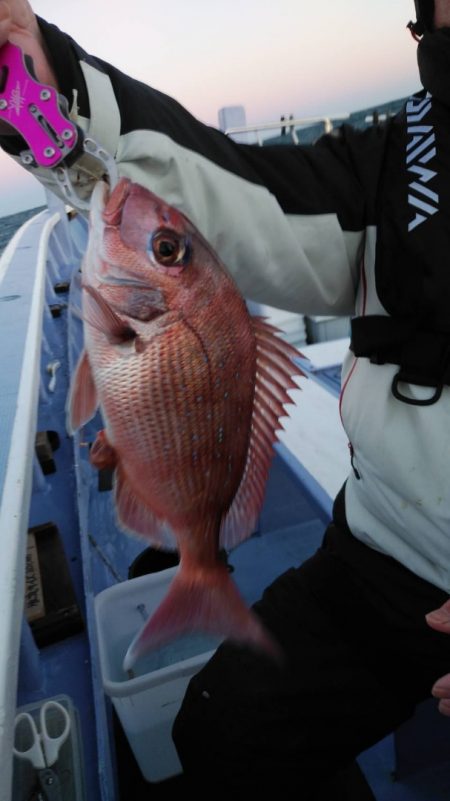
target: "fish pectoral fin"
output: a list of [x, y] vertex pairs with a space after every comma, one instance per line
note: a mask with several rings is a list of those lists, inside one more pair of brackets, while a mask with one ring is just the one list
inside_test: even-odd
[[105, 431], [101, 429], [98, 433], [89, 453], [90, 461], [93, 466], [100, 470], [107, 468], [115, 468], [118, 461], [117, 453], [113, 447], [109, 442]]
[[80, 357], [73, 376], [67, 404], [67, 421], [66, 426], [69, 433], [72, 434], [91, 419], [93, 418], [98, 407], [98, 399], [92, 371], [87, 351], [83, 350]]
[[110, 344], [122, 344], [137, 337], [137, 333], [126, 321], [122, 319], [105, 299], [100, 292], [93, 287], [88, 285], [83, 285], [83, 290], [86, 294], [83, 304], [83, 319], [90, 325], [105, 335]]
[[158, 608], [131, 643], [124, 658], [123, 667], [125, 671], [130, 670], [139, 658], [145, 653], [183, 634], [195, 632], [202, 632], [222, 638], [227, 638], [260, 651], [277, 661], [282, 661], [283, 657], [280, 647], [253, 611], [248, 608], [240, 595], [225, 566], [219, 565], [207, 573], [197, 572], [197, 578], [184, 571], [181, 563], [180, 568], [173, 579], [167, 594]]
[[137, 494], [130, 480], [122, 463], [118, 461], [115, 473], [114, 489], [115, 497], [115, 506], [119, 527], [131, 534], [135, 534], [145, 537], [154, 547], [172, 551], [177, 549], [176, 541], [173, 532], [165, 521], [161, 521]]

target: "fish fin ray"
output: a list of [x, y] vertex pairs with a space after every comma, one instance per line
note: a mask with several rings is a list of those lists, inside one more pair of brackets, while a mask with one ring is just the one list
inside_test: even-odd
[[[279, 330], [269, 325], [262, 318], [252, 317], [257, 347], [255, 389], [251, 431], [246, 463], [241, 482], [234, 499], [222, 522], [220, 537], [220, 546], [226, 549], [231, 549], [249, 537], [255, 529], [264, 499], [265, 488], [273, 455], [273, 445], [278, 438], [277, 432], [284, 427], [279, 418], [288, 416], [288, 411], [283, 407], [293, 402], [287, 393], [287, 389], [298, 388], [297, 384], [292, 380], [292, 376], [303, 374], [300, 368], [292, 359], [301, 356], [298, 351], [278, 336]], [[280, 353], [280, 361], [276, 361], [276, 353]]]
[[95, 440], [90, 449], [89, 456], [91, 464], [99, 470], [107, 468], [115, 468], [117, 464], [118, 460], [117, 454], [114, 448], [110, 443], [107, 437], [105, 430], [104, 429], [98, 432]]
[[134, 490], [120, 461], [115, 470], [114, 484], [115, 506], [119, 527], [128, 533], [141, 536], [148, 540], [154, 547], [166, 550], [176, 550], [177, 546], [174, 534], [166, 522], [159, 520], [149, 507], [145, 505]]
[[126, 321], [122, 319], [105, 299], [98, 290], [89, 285], [83, 285], [83, 290], [85, 294], [82, 316], [84, 321], [105, 335], [111, 344], [120, 344], [135, 338], [137, 334]]
[[86, 350], [84, 349], [81, 354], [73, 375], [67, 403], [67, 430], [71, 435], [83, 425], [93, 418], [97, 410], [99, 404], [93, 374], [88, 355]]
[[226, 638], [247, 644], [278, 660], [282, 657], [281, 649], [255, 614], [245, 604], [227, 570], [223, 565], [215, 567], [199, 578], [183, 570], [182, 559], [180, 567], [172, 580], [167, 594], [153, 614], [136, 636], [128, 648], [123, 665], [125, 671], [129, 670], [143, 654], [181, 635], [195, 631]]

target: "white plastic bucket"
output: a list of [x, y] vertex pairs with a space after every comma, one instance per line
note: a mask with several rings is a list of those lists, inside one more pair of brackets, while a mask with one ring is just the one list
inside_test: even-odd
[[162, 600], [178, 567], [169, 569], [120, 583], [99, 593], [95, 600], [95, 606], [100, 662], [104, 690], [111, 699], [143, 776], [148, 782], [159, 782], [181, 772], [181, 766], [171, 736], [171, 730], [189, 681], [214, 653], [218, 640], [201, 635], [180, 638], [168, 646], [158, 649], [139, 660], [132, 678], [122, 670], [123, 659], [130, 642]]

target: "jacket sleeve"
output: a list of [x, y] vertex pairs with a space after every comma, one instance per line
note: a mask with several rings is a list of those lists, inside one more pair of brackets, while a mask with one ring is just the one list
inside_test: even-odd
[[[247, 299], [305, 314], [353, 314], [365, 230], [369, 222], [368, 209], [383, 148], [383, 133], [375, 131], [360, 133], [346, 126], [320, 139], [314, 146], [263, 146], [237, 144], [221, 132], [198, 121], [176, 101], [84, 52], [72, 39], [52, 25], [38, 19], [63, 93], [67, 97], [73, 120], [115, 156], [120, 174], [140, 183], [183, 211], [214, 247]], [[55, 192], [51, 176], [36, 169], [36, 176]], [[6, 136], [0, 142], [5, 147]]]

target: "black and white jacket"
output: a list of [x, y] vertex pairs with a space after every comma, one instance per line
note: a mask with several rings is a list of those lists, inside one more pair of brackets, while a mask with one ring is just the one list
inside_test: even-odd
[[[450, 100], [449, 31], [425, 35], [418, 49], [423, 89], [396, 118], [361, 133], [345, 126], [310, 146], [262, 147], [238, 144], [195, 119], [175, 101], [90, 56], [57, 28], [40, 22], [62, 89], [70, 104], [74, 120], [115, 156], [120, 173], [146, 186], [186, 213], [217, 251], [246, 298], [304, 314], [356, 316], [354, 346], [344, 362], [341, 399], [342, 422], [353, 449], [355, 470], [350, 470], [345, 489], [346, 516], [352, 533], [370, 546], [394, 557], [416, 574], [450, 592], [450, 387], [422, 376], [428, 353], [445, 362], [450, 329]], [[407, 401], [393, 395], [393, 380], [401, 368], [403, 340], [419, 344], [409, 349], [409, 361], [422, 348], [420, 365], [410, 364], [397, 388]], [[438, 383], [440, 398], [430, 405], [411, 404], [433, 396]], [[48, 178], [41, 172], [38, 177], [48, 185]]]

